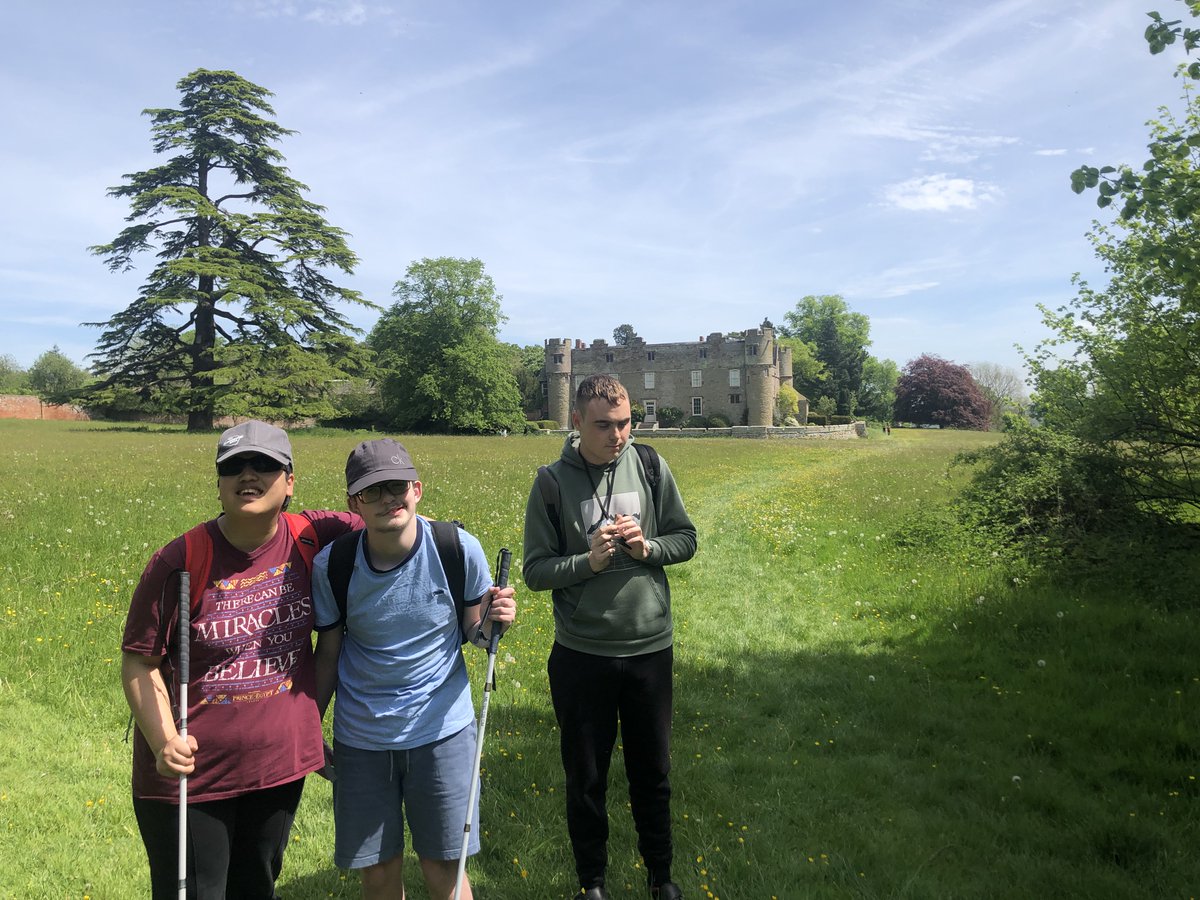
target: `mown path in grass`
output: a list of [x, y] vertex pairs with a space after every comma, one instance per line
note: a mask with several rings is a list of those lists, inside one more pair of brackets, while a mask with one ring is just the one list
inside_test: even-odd
[[[671, 572], [677, 628], [675, 769], [677, 877], [689, 898], [1102, 896], [1185, 897], [1198, 894], [1200, 679], [1196, 609], [1156, 560], [1121, 560], [1087, 577], [1034, 573], [958, 531], [946, 506], [966, 472], [947, 468], [956, 450], [995, 438], [971, 434], [899, 432], [847, 444], [670, 440], [654, 441], [675, 472], [701, 536], [697, 558]], [[0, 421], [0, 859], [0, 897], [143, 897], [146, 867], [128, 801], [128, 757], [116, 659], [128, 593], [152, 549], [216, 510], [211, 436]], [[548, 596], [522, 593], [521, 624], [501, 644], [499, 683], [489, 714], [482, 820], [484, 851], [471, 863], [480, 898], [571, 897], [574, 886], [562, 815], [561, 771], [543, 664], [553, 635]], [[423, 511], [464, 520], [493, 556], [502, 545], [519, 552], [524, 505], [536, 466], [558, 455], [557, 438], [405, 438], [428, 487]], [[307, 788], [279, 889], [284, 898], [356, 897], [358, 884], [330, 867], [329, 787], [315, 778]], [[298, 506], [341, 506], [344, 455], [362, 435], [297, 433]], [[617, 757], [613, 771], [610, 891], [617, 898], [644, 892]], [[474, 652], [469, 665], [480, 677], [484, 655]], [[409, 896], [426, 897], [417, 877]]]

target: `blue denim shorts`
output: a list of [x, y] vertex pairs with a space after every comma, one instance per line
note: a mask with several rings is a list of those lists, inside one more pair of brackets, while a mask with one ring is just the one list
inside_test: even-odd
[[[334, 783], [335, 866], [354, 870], [384, 862], [403, 852], [405, 818], [410, 831], [413, 849], [420, 858], [435, 860], [457, 860], [460, 856], [476, 748], [476, 729], [474, 724], [447, 738], [409, 750], [381, 751], [359, 749], [335, 743], [336, 779]], [[468, 856], [479, 852], [478, 793], [472, 816]]]

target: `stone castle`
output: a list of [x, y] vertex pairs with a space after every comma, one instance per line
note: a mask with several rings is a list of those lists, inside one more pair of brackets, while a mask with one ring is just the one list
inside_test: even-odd
[[[746, 330], [741, 337], [731, 337], [715, 332], [694, 342], [648, 344], [636, 335], [626, 345], [611, 345], [601, 338], [587, 345], [581, 340], [546, 339], [543, 381], [544, 417], [570, 428], [570, 411], [579, 381], [592, 374], [607, 373], [617, 377], [627, 389], [632, 403], [640, 403], [646, 411], [644, 427], [657, 427], [659, 411], [673, 406], [683, 411], [684, 417], [722, 415], [733, 425], [771, 426], [780, 385], [792, 386], [792, 349], [778, 345], [771, 322], [765, 319], [762, 324]], [[807, 401], [801, 396], [798, 418], [801, 423], [807, 419]]]

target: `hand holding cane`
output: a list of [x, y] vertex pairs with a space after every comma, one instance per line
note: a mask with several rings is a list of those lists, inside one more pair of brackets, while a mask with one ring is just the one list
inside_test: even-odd
[[[453, 896], [454, 900], [460, 900], [464, 878], [472, 821], [472, 813], [478, 794], [480, 783], [481, 760], [486, 730], [487, 715], [491, 694], [495, 687], [494, 673], [495, 659], [501, 634], [500, 622], [493, 621], [492, 630], [488, 647], [488, 657], [477, 737], [477, 746], [470, 786], [463, 837], [458, 863], [458, 868]], [[496, 586], [502, 589], [507, 586], [511, 557], [510, 551], [505, 548], [500, 550]]]
[[[178, 672], [179, 734], [186, 744], [187, 736], [189, 664], [190, 610], [190, 574], [184, 570], [180, 575], [179, 602], [179, 661]], [[178, 900], [186, 900], [187, 894], [187, 774], [180, 775], [179, 786], [178, 850]]]

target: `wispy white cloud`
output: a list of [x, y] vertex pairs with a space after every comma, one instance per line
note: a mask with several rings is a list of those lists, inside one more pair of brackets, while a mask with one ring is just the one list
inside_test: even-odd
[[361, 26], [373, 21], [393, 21], [397, 13], [387, 4], [371, 4], [355, 0], [236, 0], [234, 7], [246, 14], [262, 19], [281, 18], [292, 18], [321, 25], [336, 26]]
[[890, 186], [885, 190], [885, 198], [888, 204], [904, 210], [917, 211], [949, 212], [956, 210], [974, 210], [983, 203], [995, 201], [1001, 195], [998, 187], [966, 178], [955, 178], [943, 173], [910, 179]]
[[1034, 155], [1051, 157], [1063, 156], [1067, 154], [1068, 150], [1064, 148], [1057, 148], [1055, 149], [1043, 149], [1034, 151]]

